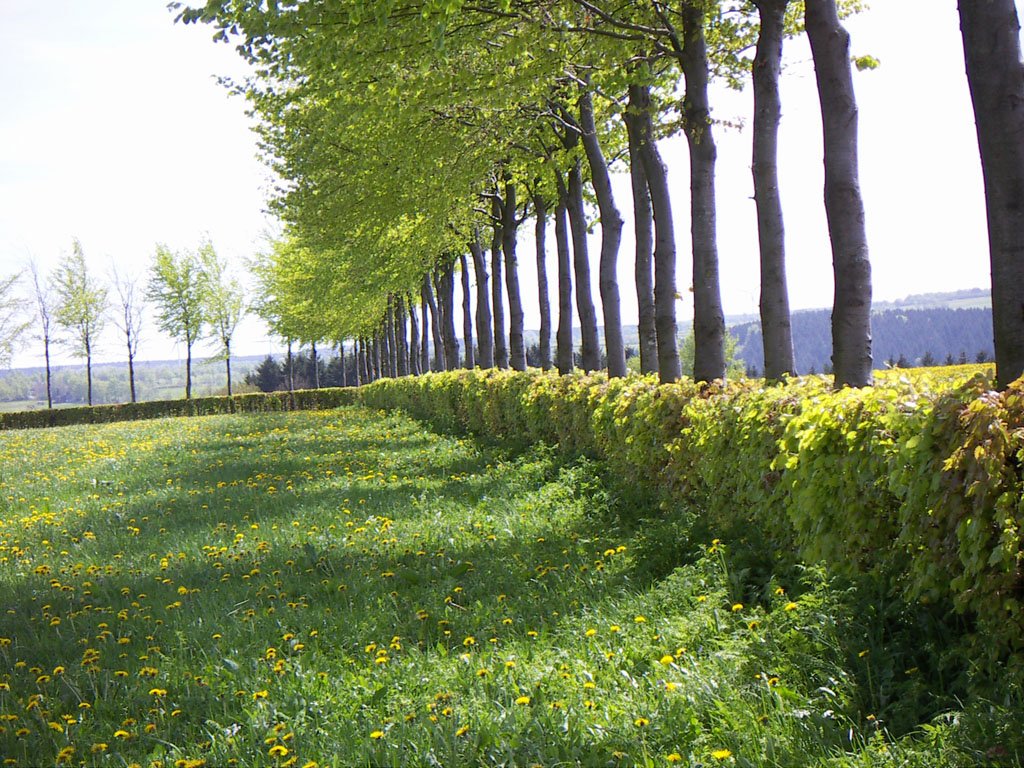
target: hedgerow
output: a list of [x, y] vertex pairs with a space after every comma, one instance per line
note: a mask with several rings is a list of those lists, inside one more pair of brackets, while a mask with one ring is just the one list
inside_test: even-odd
[[701, 387], [688, 380], [666, 386], [644, 376], [610, 381], [602, 374], [560, 376], [536, 372], [462, 371], [376, 382], [358, 391], [362, 403], [379, 409], [399, 408], [444, 429], [469, 432], [506, 443], [546, 442], [570, 454], [597, 457], [615, 474], [698, 509], [713, 530], [734, 531], [775, 558], [823, 562], [836, 574], [870, 574], [881, 579], [892, 595], [916, 604], [947, 604], [964, 616], [978, 662], [1007, 667], [1015, 676], [1024, 672], [1024, 553], [1020, 536], [1024, 517], [1024, 380], [995, 393], [990, 372], [976, 366], [881, 373], [874, 388], [833, 390], [825, 377], [800, 377], [774, 387], [756, 379]]

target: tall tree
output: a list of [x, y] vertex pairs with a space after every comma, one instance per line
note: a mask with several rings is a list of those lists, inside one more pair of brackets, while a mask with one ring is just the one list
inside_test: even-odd
[[592, 96], [588, 86], [584, 83], [581, 87], [578, 101], [580, 134], [590, 169], [592, 183], [599, 208], [601, 229], [601, 247], [599, 263], [599, 291], [602, 302], [605, 344], [609, 377], [623, 377], [626, 373], [625, 351], [622, 334], [620, 298], [617, 274], [618, 253], [623, 226], [623, 220], [615, 202], [608, 164], [598, 138]]
[[515, 183], [506, 178], [504, 186], [504, 196], [501, 202], [502, 218], [502, 250], [504, 255], [506, 287], [509, 303], [509, 364], [512, 369], [522, 371], [526, 370], [526, 359], [524, 329], [524, 312], [520, 292], [516, 251], [518, 227], [517, 210], [517, 191]]
[[1021, 60], [1020, 25], [1015, 0], [959, 0], [958, 5], [968, 81], [974, 109], [985, 191], [992, 285], [993, 323], [997, 382], [1002, 389], [1024, 373], [1024, 207], [1024, 65]]
[[75, 238], [71, 253], [65, 256], [51, 276], [51, 284], [57, 300], [54, 316], [55, 322], [68, 333], [67, 342], [75, 354], [86, 359], [87, 385], [87, 403], [93, 405], [92, 386], [92, 357], [104, 325], [105, 313], [108, 307], [108, 289], [97, 280], [89, 271], [80, 242]]
[[582, 366], [585, 371], [593, 371], [600, 368], [600, 353], [598, 341], [596, 310], [593, 301], [590, 280], [590, 262], [587, 241], [587, 225], [584, 205], [583, 182], [581, 164], [577, 159], [568, 172], [567, 208], [573, 247], [573, 260], [576, 283], [576, 303], [581, 329], [581, 350]]
[[805, 21], [812, 52], [823, 123], [825, 179], [824, 199], [832, 249], [835, 290], [832, 319], [833, 363], [836, 387], [865, 386], [872, 384], [872, 366], [870, 312], [871, 306], [871, 273], [863, 204], [859, 183], [857, 138], [858, 112], [853, 86], [849, 36], [839, 19], [835, 0], [805, 0]]
[[15, 293], [21, 277], [19, 272], [4, 278], [0, 278], [0, 368], [6, 368], [10, 366], [15, 351], [24, 333], [32, 323], [24, 317], [25, 301]]
[[500, 198], [495, 191], [492, 200], [491, 284], [492, 298], [494, 365], [498, 368], [504, 369], [509, 367], [509, 352], [506, 339], [503, 291], [503, 208]]
[[[225, 362], [227, 395], [232, 396], [231, 355], [231, 343], [237, 328], [247, 311], [245, 292], [240, 282], [231, 273], [230, 267], [227, 262], [217, 255], [211, 243], [205, 241], [199, 251], [203, 280], [206, 288], [204, 313], [212, 335], [217, 341], [220, 347], [219, 351]], [[315, 356], [312, 367], [317, 370]]]
[[548, 213], [548, 202], [541, 192], [534, 192], [533, 199], [535, 218], [535, 244], [538, 285], [538, 294], [540, 318], [539, 345], [540, 363], [542, 370], [549, 370], [552, 364], [551, 353], [551, 312], [547, 271], [546, 232]]
[[710, 67], [705, 32], [707, 10], [703, 0], [685, 0], [682, 11], [683, 37], [680, 61], [685, 81], [683, 108], [686, 135], [690, 153], [690, 191], [693, 264], [695, 355], [694, 378], [698, 381], [709, 381], [725, 377], [725, 324], [721, 301], [717, 244], [717, 213], [715, 195], [715, 174], [717, 150], [713, 135], [709, 96]]
[[467, 255], [463, 253], [459, 256], [463, 302], [463, 335], [465, 346], [465, 367], [471, 369], [475, 367], [475, 353], [473, 341], [473, 327], [471, 299], [471, 290]]
[[120, 274], [115, 266], [112, 271], [112, 281], [118, 300], [118, 309], [113, 323], [125, 336], [129, 380], [130, 400], [134, 404], [137, 400], [134, 363], [141, 337], [141, 330], [143, 318], [144, 302], [138, 291], [138, 277]]
[[486, 259], [480, 242], [479, 231], [477, 231], [469, 244], [469, 248], [474, 266], [474, 270], [476, 281], [476, 331], [478, 341], [476, 362], [482, 368], [489, 368], [494, 367], [494, 342], [487, 271], [486, 266]]
[[629, 85], [629, 104], [623, 115], [623, 121], [627, 129], [633, 210], [635, 255], [634, 262], [634, 278], [638, 304], [638, 332], [640, 367], [641, 373], [653, 373], [658, 371], [654, 291], [653, 260], [653, 217], [650, 193], [641, 155], [642, 128], [640, 110], [646, 108], [637, 104], [643, 86]]
[[559, 192], [554, 215], [554, 221], [556, 239], [558, 290], [558, 321], [556, 333], [556, 349], [555, 362], [558, 372], [563, 375], [568, 374], [574, 367], [572, 319], [572, 271], [569, 229], [567, 218], [567, 191], [559, 173], [558, 184]]
[[43, 343], [45, 370], [45, 383], [48, 409], [52, 409], [52, 385], [50, 354], [50, 349], [53, 338], [52, 326], [54, 319], [55, 306], [49, 283], [41, 276], [37, 262], [33, 260], [29, 265], [32, 290], [36, 313], [39, 319], [39, 338]]
[[795, 374], [795, 364], [785, 263], [785, 245], [783, 215], [779, 190], [777, 154], [781, 107], [779, 87], [786, 12], [790, 0], [753, 0], [759, 12], [759, 34], [752, 70], [754, 101], [752, 165], [760, 251], [760, 310], [766, 379], [779, 380], [786, 374]]
[[442, 323], [441, 331], [444, 354], [445, 370], [456, 370], [459, 366], [460, 361], [458, 337], [455, 329], [454, 314], [454, 259], [448, 258], [437, 274], [438, 302]]
[[[200, 258], [196, 252], [190, 251], [174, 252], [160, 243], [156, 248], [147, 286], [147, 298], [155, 307], [158, 327], [174, 339], [184, 343], [186, 351], [186, 366], [185, 399], [190, 400], [192, 396], [192, 351], [194, 345], [201, 335], [206, 321], [205, 309], [207, 305], [208, 285]], [[292, 345], [289, 340], [289, 354]]]

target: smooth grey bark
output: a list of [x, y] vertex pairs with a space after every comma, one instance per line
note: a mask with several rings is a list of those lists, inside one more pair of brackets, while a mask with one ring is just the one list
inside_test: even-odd
[[408, 359], [409, 371], [411, 375], [419, 375], [422, 371], [420, 365], [420, 335], [416, 312], [416, 306], [411, 293], [406, 298], [406, 304], [408, 308], [410, 327], [409, 357]]
[[384, 366], [384, 372], [387, 377], [391, 378], [395, 378], [395, 358], [394, 349], [395, 345], [394, 336], [393, 318], [392, 314], [393, 310], [392, 301], [389, 295], [382, 330], [382, 363]]
[[676, 245], [670, 193], [666, 166], [658, 148], [655, 137], [649, 88], [645, 86], [632, 86], [630, 94], [631, 103], [636, 110], [638, 133], [638, 146], [649, 191], [655, 228], [654, 253], [654, 306], [659, 380], [663, 383], [675, 382], [681, 377], [676, 310], [677, 293], [676, 276]]
[[470, 252], [473, 260], [476, 283], [476, 301], [477, 364], [482, 368], [494, 368], [494, 358], [493, 335], [488, 278], [484, 253], [477, 234], [469, 245]]
[[573, 259], [576, 282], [576, 300], [581, 329], [581, 358], [582, 368], [586, 371], [593, 371], [600, 368], [600, 354], [597, 329], [596, 312], [591, 293], [589, 256], [587, 242], [587, 226], [584, 205], [582, 171], [578, 160], [568, 173], [568, 187], [567, 208], [573, 244]]
[[973, 104], [984, 183], [991, 268], [993, 325], [997, 384], [1002, 390], [1024, 373], [1024, 75], [1019, 38], [1020, 24], [1014, 0], [959, 0], [958, 7], [968, 83]]
[[[91, 345], [87, 338], [85, 342], [85, 347], [87, 375], [87, 405], [93, 406], [92, 387]], [[191, 399], [191, 380], [190, 376], [191, 368], [191, 344], [188, 348], [187, 364], [186, 371], [187, 371], [186, 384], [186, 399]]]
[[[311, 358], [314, 380], [314, 389], [320, 389], [320, 382], [318, 364], [318, 355], [315, 341], [311, 343]], [[229, 377], [230, 375], [230, 367], [229, 369]], [[230, 389], [230, 383], [229, 385], [229, 391]]]
[[717, 150], [713, 136], [708, 92], [709, 66], [704, 28], [705, 12], [701, 4], [686, 2], [682, 10], [684, 37], [680, 58], [685, 84], [683, 107], [685, 129], [690, 155], [691, 231], [693, 259], [694, 326], [695, 351], [694, 364], [694, 380], [704, 382], [725, 378], [725, 321], [721, 302], [716, 227], [715, 176]]
[[494, 366], [504, 369], [509, 367], [509, 355], [505, 333], [505, 321], [503, 295], [503, 260], [502, 206], [495, 192], [492, 203], [493, 232], [491, 246], [491, 278], [493, 325], [493, 338]]
[[824, 198], [832, 250], [835, 290], [832, 316], [833, 364], [836, 387], [860, 387], [872, 384], [872, 366], [870, 314], [872, 287], [864, 208], [859, 185], [857, 139], [858, 111], [853, 87], [849, 35], [840, 23], [835, 0], [805, 0], [805, 23], [812, 53], [823, 124], [825, 181]]
[[420, 303], [421, 311], [421, 338], [420, 361], [420, 374], [430, 372], [429, 340], [428, 325], [429, 327], [428, 308], [428, 304], [424, 295], [421, 290], [421, 299]]
[[383, 377], [383, 373], [381, 362], [381, 349], [380, 336], [379, 332], [374, 334], [371, 347], [372, 353], [372, 365], [373, 379], [376, 380]]
[[[439, 310], [435, 300], [430, 275], [426, 274], [424, 278], [422, 288], [422, 300], [429, 310], [432, 342], [432, 354], [429, 369], [433, 371], [444, 371], [443, 347], [441, 336]], [[426, 329], [424, 325], [424, 336], [426, 336]]]
[[468, 261], [465, 253], [459, 255], [461, 274], [461, 282], [463, 297], [463, 336], [465, 347], [465, 367], [472, 370], [475, 366], [475, 359], [473, 339], [473, 327], [470, 283]]
[[397, 356], [396, 374], [400, 377], [409, 375], [409, 342], [407, 332], [408, 326], [403, 298], [401, 294], [395, 294], [394, 301], [394, 321]]
[[654, 225], [650, 193], [641, 153], [641, 145], [643, 140], [641, 111], [650, 109], [649, 92], [645, 102], [642, 98], [647, 86], [629, 85], [629, 102], [623, 118], [627, 131], [633, 209], [635, 250], [634, 275], [638, 306], [638, 332], [640, 367], [642, 374], [658, 372], [653, 269]]
[[293, 343], [290, 338], [287, 343], [287, 347], [286, 364], [288, 388], [289, 393], [294, 392], [294, 376], [293, 353]]
[[623, 220], [615, 202], [607, 162], [598, 139], [590, 91], [583, 86], [578, 100], [581, 136], [591, 173], [591, 179], [599, 209], [601, 226], [601, 247], [599, 263], [599, 288], [602, 304], [606, 357], [609, 378], [624, 377], [627, 373], [621, 322], [621, 305], [617, 275], [617, 261], [623, 226]]
[[521, 299], [516, 251], [518, 227], [517, 212], [517, 193], [515, 184], [506, 180], [504, 188], [504, 198], [502, 202], [502, 248], [504, 255], [505, 279], [509, 305], [509, 364], [512, 369], [519, 371], [526, 371], [526, 358], [524, 332], [524, 312]]
[[556, 334], [556, 345], [555, 362], [558, 372], [563, 375], [572, 371], [574, 366], [572, 320], [572, 271], [567, 214], [567, 199], [568, 193], [560, 172], [557, 176], [558, 198], [555, 210], [555, 229], [557, 260], [558, 298], [558, 322]]
[[795, 362], [785, 262], [785, 233], [778, 179], [778, 138], [781, 119], [781, 102], [779, 86], [784, 35], [785, 15], [789, 0], [754, 0], [759, 12], [760, 28], [752, 70], [754, 102], [752, 168], [759, 239], [760, 265], [760, 312], [766, 380], [779, 381], [786, 374], [795, 374]]
[[450, 371], [458, 369], [460, 362], [460, 350], [454, 320], [454, 260], [450, 259], [446, 265], [438, 271], [438, 301], [442, 325], [441, 329], [444, 352], [444, 359], [445, 369]]
[[535, 216], [535, 236], [540, 320], [539, 345], [540, 367], [545, 371], [551, 369], [551, 314], [546, 259], [546, 230], [548, 213], [547, 202], [539, 193], [533, 196]]

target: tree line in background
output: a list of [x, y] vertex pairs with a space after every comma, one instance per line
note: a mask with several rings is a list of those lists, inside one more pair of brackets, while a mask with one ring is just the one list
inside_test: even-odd
[[130, 402], [137, 401], [135, 363], [139, 350], [145, 305], [152, 305], [159, 329], [186, 346], [185, 397], [192, 398], [192, 347], [202, 337], [212, 338], [219, 344], [218, 356], [225, 361], [227, 393], [231, 394], [231, 344], [233, 333], [248, 310], [242, 285], [207, 240], [197, 250], [172, 251], [164, 245], [158, 245], [144, 286], [139, 277], [121, 275], [115, 268], [106, 281], [89, 268], [81, 243], [77, 239], [49, 276], [42, 274], [35, 260], [27, 268], [28, 295], [19, 294], [20, 273], [0, 280], [0, 366], [9, 366], [14, 353], [34, 326], [42, 347], [45, 371], [45, 397], [48, 409], [54, 407], [52, 347], [56, 342], [66, 347], [74, 357], [85, 360], [87, 404], [93, 405], [93, 359], [101, 336], [109, 321], [121, 332], [126, 351]]
[[[753, 84], [752, 165], [760, 249], [762, 343], [765, 374], [772, 380], [796, 371], [786, 284], [783, 213], [778, 191], [779, 77], [784, 40], [799, 33], [808, 35], [819, 95], [824, 137], [825, 209], [831, 242], [835, 293], [831, 317], [831, 355], [837, 387], [872, 382], [871, 276], [857, 168], [857, 110], [851, 68], [876, 65], [868, 56], [853, 62], [842, 17], [860, 10], [858, 0], [615, 0], [486, 0], [482, 2], [278, 0], [270, 3], [211, 0], [200, 6], [173, 3], [182, 21], [213, 24], [216, 39], [234, 42], [254, 74], [232, 87], [247, 98], [257, 118], [266, 161], [282, 179], [269, 202], [286, 225], [285, 235], [261, 262], [262, 314], [281, 337], [298, 342], [351, 341], [358, 380], [464, 366], [524, 368], [527, 364], [516, 248], [520, 229], [532, 219], [536, 244], [540, 317], [539, 363], [565, 373], [577, 365], [572, 344], [573, 303], [581, 330], [580, 367], [623, 376], [626, 364], [616, 270], [624, 221], [610, 182], [609, 167], [625, 161], [632, 181], [640, 368], [670, 382], [681, 375], [677, 334], [676, 242], [666, 169], [657, 140], [681, 132], [689, 147], [691, 289], [694, 297], [694, 378], [706, 381], [726, 376], [725, 333], [716, 242], [715, 133], [709, 83]], [[1014, 0], [960, 0], [959, 12], [985, 182], [993, 282], [993, 331], [998, 381], [1004, 385], [1024, 372], [1024, 263], [1015, 244], [1024, 240], [1024, 151], [1019, 142], [1024, 92]], [[544, 258], [552, 222], [557, 263], [553, 310]], [[456, 285], [462, 289], [464, 354], [455, 327]], [[589, 285], [596, 265], [605, 361], [602, 365], [598, 309]], [[600, 252], [593, 264], [586, 236], [591, 227], [600, 230]]]

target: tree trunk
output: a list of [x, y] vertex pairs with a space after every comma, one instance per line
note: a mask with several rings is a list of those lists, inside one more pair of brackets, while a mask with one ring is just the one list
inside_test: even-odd
[[378, 330], [374, 335], [372, 342], [372, 360], [373, 378], [376, 380], [384, 377], [384, 371], [382, 365], [380, 334]]
[[958, 4], [968, 80], [975, 116], [985, 191], [992, 285], [992, 306], [997, 385], [1003, 389], [1024, 373], [1024, 75], [1019, 38], [1020, 24], [1014, 0], [959, 0]]
[[395, 330], [397, 353], [396, 373], [400, 377], [409, 375], [409, 342], [407, 334], [407, 322], [404, 302], [401, 294], [396, 294], [394, 298]]
[[503, 236], [501, 223], [503, 219], [501, 204], [496, 195], [492, 202], [493, 233], [491, 248], [491, 278], [494, 350], [494, 363], [496, 367], [504, 369], [509, 367], [509, 352], [506, 344], [504, 308], [502, 289], [503, 277], [502, 257], [503, 251]]
[[484, 254], [477, 234], [469, 246], [473, 262], [476, 280], [476, 319], [478, 344], [477, 349], [477, 363], [482, 368], [489, 368], [494, 367], [494, 358], [493, 335], [488, 278]]
[[394, 299], [392, 295], [388, 295], [385, 316], [384, 336], [383, 338], [387, 355], [386, 356], [387, 375], [392, 378], [397, 377], [397, 347], [394, 308]]
[[779, 82], [783, 47], [785, 15], [789, 0], [754, 0], [759, 10], [760, 29], [752, 71], [754, 98], [752, 169], [756, 204], [760, 254], [760, 311], [766, 380], [778, 381], [785, 375], [795, 373], [795, 365], [785, 264], [785, 249], [783, 215], [779, 191], [777, 158], [781, 105]]
[[424, 278], [422, 289], [423, 301], [429, 309], [433, 349], [432, 361], [429, 370], [438, 371], [444, 370], [443, 348], [441, 334], [441, 330], [438, 307], [436, 303], [431, 285], [431, 278], [428, 273]]
[[599, 290], [602, 301], [606, 357], [609, 377], [613, 378], [626, 376], [626, 363], [622, 333], [620, 296], [617, 278], [617, 261], [623, 225], [623, 220], [615, 202], [607, 164], [598, 139], [591, 94], [584, 87], [579, 96], [580, 125], [582, 132], [582, 140], [590, 169], [592, 182], [599, 208], [602, 234], [599, 267]]
[[540, 319], [539, 354], [540, 367], [545, 371], [551, 369], [551, 315], [546, 258], [546, 231], [548, 211], [547, 203], [541, 195], [537, 194], [533, 198], [535, 213], [535, 235]]
[[44, 357], [45, 363], [47, 406], [48, 410], [52, 410], [53, 406], [52, 399], [52, 378], [50, 358], [50, 339], [47, 333], [44, 337]]
[[657, 339], [655, 316], [653, 263], [653, 219], [651, 198], [641, 152], [641, 146], [643, 141], [642, 112], [650, 108], [649, 93], [646, 86], [629, 85], [629, 103], [623, 117], [627, 131], [634, 220], [635, 244], [635, 266], [634, 273], [638, 304], [638, 328], [640, 367], [642, 374], [658, 372]]
[[475, 354], [473, 338], [472, 302], [468, 260], [464, 252], [459, 257], [463, 301], [463, 342], [465, 346], [464, 360], [466, 369], [475, 369]]
[[459, 345], [454, 320], [454, 260], [449, 260], [448, 264], [438, 273], [438, 284], [439, 304], [441, 308], [442, 334], [445, 369], [450, 371], [455, 370], [459, 367], [460, 359]]
[[420, 370], [421, 374], [430, 372], [429, 339], [428, 328], [429, 324], [428, 307], [425, 297], [421, 291], [421, 300], [420, 304], [421, 318], [421, 338], [420, 361]]
[[524, 332], [524, 313], [520, 292], [516, 251], [518, 226], [516, 217], [517, 209], [516, 188], [513, 183], [506, 181], [504, 202], [502, 209], [502, 248], [504, 253], [506, 286], [509, 304], [509, 364], [513, 370], [526, 371], [526, 358]]
[[318, 365], [318, 359], [316, 342], [311, 342], [311, 358], [313, 373], [313, 385], [314, 389], [320, 389], [320, 381]]
[[409, 360], [409, 371], [411, 375], [418, 375], [422, 372], [420, 366], [420, 337], [415, 304], [410, 293], [406, 298], [406, 303], [408, 307], [410, 327]]
[[655, 321], [659, 380], [663, 383], [675, 382], [681, 375], [676, 314], [677, 289], [676, 280], [676, 245], [667, 171], [655, 139], [649, 87], [635, 86], [630, 99], [636, 105], [640, 132], [639, 149], [651, 199], [652, 212], [655, 227], [654, 264], [654, 283]]
[[558, 295], [558, 324], [556, 334], [556, 354], [555, 359], [556, 367], [560, 374], [565, 375], [572, 371], [574, 366], [573, 351], [572, 298], [572, 270], [567, 215], [567, 201], [568, 193], [560, 173], [557, 174], [558, 197], [555, 212], [555, 228], [557, 259]]
[[[232, 396], [231, 358], [230, 353], [230, 341], [225, 342], [225, 358], [226, 372], [227, 394], [228, 398]], [[129, 361], [129, 366], [130, 376], [131, 378], [132, 361], [130, 356]], [[132, 386], [133, 391], [132, 394], [134, 403], [134, 386]]]
[[86, 346], [87, 372], [87, 403], [89, 406], [93, 406], [92, 383], [91, 356], [91, 350], [87, 341]]
[[717, 151], [713, 137], [708, 93], [709, 67], [704, 29], [705, 13], [700, 5], [686, 3], [683, 9], [684, 40], [680, 59], [685, 80], [684, 113], [685, 130], [690, 154], [691, 226], [693, 258], [694, 320], [695, 355], [694, 360], [694, 380], [704, 382], [725, 377], [725, 326], [720, 294], [716, 225], [715, 170]]
[[[193, 341], [190, 337], [186, 341], [187, 356], [186, 354], [186, 400], [191, 400], [192, 388], [191, 371], [192, 345]], [[90, 372], [89, 396], [91, 405], [91, 374]]]
[[832, 318], [833, 360], [836, 387], [870, 385], [872, 381], [871, 328], [870, 323], [871, 295], [871, 272], [865, 226], [864, 208], [859, 187], [857, 137], [858, 112], [853, 88], [849, 36], [839, 21], [835, 0], [806, 0], [805, 23], [811, 47], [823, 121], [825, 184], [824, 199], [832, 248], [835, 288]]
[[137, 402], [137, 397], [134, 370], [134, 356], [131, 351], [130, 345], [129, 344], [128, 366], [130, 393], [130, 402], [134, 403]]
[[578, 160], [569, 172], [568, 193], [568, 214], [572, 235], [576, 288], [577, 309], [581, 327], [581, 348], [582, 366], [585, 371], [597, 370], [600, 366], [600, 352], [598, 342], [596, 314], [591, 292], [589, 256], [587, 242], [587, 227], [584, 206], [582, 173]]

